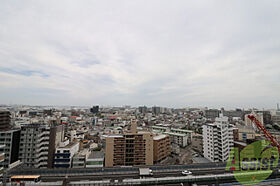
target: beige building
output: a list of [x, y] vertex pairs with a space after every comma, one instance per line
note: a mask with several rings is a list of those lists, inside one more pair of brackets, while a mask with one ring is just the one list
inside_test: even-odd
[[152, 133], [148, 132], [138, 132], [136, 128], [137, 128], [136, 122], [132, 122], [130, 132], [124, 134], [118, 135], [110, 135], [106, 137], [106, 144], [105, 165], [106, 167], [121, 166], [145, 165], [153, 165], [153, 137]]
[[153, 160], [154, 162], [158, 162], [169, 156], [171, 152], [171, 146], [170, 137], [167, 135], [162, 135], [162, 134], [153, 137]]
[[253, 129], [257, 129], [257, 128], [253, 122], [248, 118], [248, 115], [254, 115], [258, 121], [260, 121], [263, 126], [264, 123], [263, 118], [263, 114], [261, 113], [253, 113], [249, 114], [246, 114], [244, 119], [246, 127], [247, 126], [255, 128]]
[[237, 127], [233, 128], [233, 131], [234, 141], [246, 141], [247, 139], [252, 140], [250, 139], [255, 139], [256, 135], [255, 131], [252, 126], [248, 126], [236, 125], [236, 126]]

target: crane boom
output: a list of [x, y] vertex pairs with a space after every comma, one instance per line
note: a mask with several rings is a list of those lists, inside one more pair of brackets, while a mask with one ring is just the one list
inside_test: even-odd
[[265, 136], [267, 140], [271, 141], [271, 145], [274, 146], [276, 146], [278, 149], [280, 153], [280, 143], [267, 131], [260, 121], [258, 121], [254, 115], [248, 115], [248, 117], [257, 127]]

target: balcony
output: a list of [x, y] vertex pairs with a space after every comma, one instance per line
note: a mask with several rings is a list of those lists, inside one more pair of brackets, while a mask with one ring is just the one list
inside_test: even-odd
[[5, 159], [5, 153], [1, 153], [0, 156], [0, 162], [3, 162]]

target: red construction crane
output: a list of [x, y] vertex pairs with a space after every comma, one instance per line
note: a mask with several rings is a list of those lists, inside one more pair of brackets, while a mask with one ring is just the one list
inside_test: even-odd
[[267, 131], [260, 121], [258, 121], [254, 115], [248, 115], [248, 117], [257, 127], [265, 136], [267, 140], [271, 141], [271, 145], [277, 147], [280, 153], [280, 143]]

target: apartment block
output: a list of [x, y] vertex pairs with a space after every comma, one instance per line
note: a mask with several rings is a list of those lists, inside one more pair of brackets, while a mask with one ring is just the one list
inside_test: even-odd
[[19, 159], [23, 162], [24, 166], [28, 167], [43, 168], [52, 168], [56, 144], [61, 140], [61, 136], [56, 134], [60, 134], [61, 130], [57, 130], [62, 128], [60, 127], [51, 127], [47, 125], [35, 124], [30, 124], [28, 125], [22, 126], [21, 131], [20, 144]]
[[3, 131], [11, 129], [11, 125], [10, 120], [11, 122], [10, 113], [9, 111], [0, 111], [0, 131]]
[[60, 147], [56, 148], [54, 163], [54, 168], [71, 168], [73, 157], [77, 152], [78, 154], [79, 148], [79, 143], [77, 142], [69, 142], [69, 140], [65, 141], [67, 142], [62, 143], [62, 144]]
[[102, 167], [103, 167], [104, 161], [104, 152], [100, 151], [93, 151], [89, 156], [86, 161], [86, 168]]
[[171, 132], [166, 132], [162, 133], [165, 134], [169, 135], [171, 139], [171, 143], [173, 143], [179, 145], [181, 147], [186, 147], [188, 144], [188, 136], [187, 134], [183, 134]]
[[20, 130], [16, 129], [17, 130], [12, 130], [0, 131], [0, 145], [4, 145], [3, 148], [0, 148], [0, 154], [5, 153], [5, 160], [0, 163], [0, 166], [3, 166], [4, 168], [8, 168], [9, 165], [17, 161], [18, 161], [19, 155], [19, 150], [20, 134]]
[[152, 126], [153, 133], [159, 133], [169, 135], [171, 140], [171, 143], [178, 145], [181, 147], [185, 147], [189, 144], [191, 143], [193, 135], [193, 131], [189, 130], [180, 129], [176, 128], [172, 128], [161, 126]]
[[171, 153], [171, 146], [170, 137], [167, 135], [162, 135], [162, 134], [153, 137], [153, 160], [154, 162], [158, 162], [164, 159], [170, 155]]
[[252, 127], [248, 126], [237, 125], [237, 126], [233, 128], [233, 135], [234, 141], [242, 141], [246, 142], [247, 139], [251, 140], [255, 139], [256, 135], [256, 133], [254, 129]]
[[110, 135], [106, 137], [106, 146], [105, 165], [106, 167], [121, 166], [145, 165], [153, 165], [153, 137], [152, 133], [148, 132], [138, 132], [136, 122], [132, 122], [131, 125], [130, 132], [124, 134], [118, 135]]
[[224, 162], [228, 159], [230, 151], [233, 146], [233, 133], [232, 128], [229, 124], [228, 119], [228, 117], [220, 116], [222, 117], [216, 118], [214, 123], [208, 124], [203, 125], [203, 145], [204, 157], [208, 159], [213, 162]]
[[89, 149], [84, 149], [82, 150], [73, 156], [72, 167], [73, 168], [85, 168], [86, 166], [86, 161], [88, 158], [91, 152], [90, 153]]
[[[5, 153], [3, 152], [1, 153], [0, 154], [0, 179], [2, 179], [4, 170], [4, 166], [1, 164], [4, 162], [5, 158]], [[0, 145], [0, 149], [4, 149], [5, 145]], [[1, 181], [0, 184], [1, 186]]]

